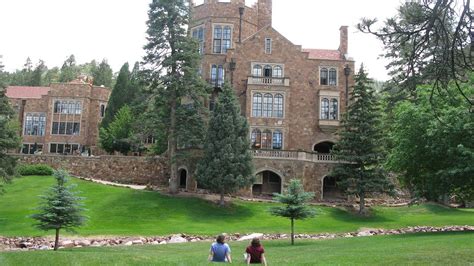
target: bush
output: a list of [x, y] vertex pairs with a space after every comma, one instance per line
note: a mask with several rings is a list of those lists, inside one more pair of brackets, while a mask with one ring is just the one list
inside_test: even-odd
[[51, 175], [53, 174], [53, 170], [50, 166], [42, 164], [35, 164], [33, 165], [19, 165], [17, 168], [17, 172], [22, 176], [29, 176], [33, 175], [46, 176]]

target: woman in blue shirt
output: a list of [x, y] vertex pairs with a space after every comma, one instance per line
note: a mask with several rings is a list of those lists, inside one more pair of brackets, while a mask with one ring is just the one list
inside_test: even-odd
[[216, 262], [225, 262], [232, 263], [230, 252], [231, 254], [231, 251], [229, 246], [225, 241], [225, 237], [224, 235], [220, 235], [216, 238], [216, 242], [211, 245], [210, 252], [208, 259], [209, 261]]

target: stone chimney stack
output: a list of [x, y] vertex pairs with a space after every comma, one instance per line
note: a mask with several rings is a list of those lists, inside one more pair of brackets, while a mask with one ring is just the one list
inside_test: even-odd
[[260, 29], [264, 27], [272, 24], [272, 0], [258, 0], [257, 4], [258, 12], [258, 28]]
[[346, 56], [347, 53], [348, 55], [348, 26], [341, 26], [339, 30], [340, 30], [340, 44], [338, 49], [340, 53], [344, 56]]

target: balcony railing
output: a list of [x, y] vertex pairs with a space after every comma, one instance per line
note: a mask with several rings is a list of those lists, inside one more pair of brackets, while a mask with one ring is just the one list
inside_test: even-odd
[[301, 151], [295, 151], [273, 150], [252, 150], [255, 158], [276, 159], [297, 160], [301, 161], [320, 162], [334, 163], [336, 162], [332, 154], [318, 153], [313, 153]]
[[267, 77], [256, 77], [250, 76], [252, 77], [248, 77], [248, 84], [251, 85], [270, 85], [285, 86], [289, 86], [289, 82], [290, 82], [289, 78], [285, 78]]

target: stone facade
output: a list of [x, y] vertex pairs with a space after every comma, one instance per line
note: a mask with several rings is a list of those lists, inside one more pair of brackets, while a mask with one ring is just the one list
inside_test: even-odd
[[7, 88], [7, 93], [12, 105], [17, 112], [22, 129], [21, 134], [24, 146], [20, 152], [27, 153], [35, 152], [32, 148], [36, 143], [36, 152], [40, 151], [44, 154], [55, 153], [61, 154], [66, 153], [72, 154], [91, 149], [93, 154], [98, 152], [97, 144], [99, 128], [110, 94], [110, 89], [103, 87], [93, 86], [87, 81], [78, 80], [68, 83], [54, 83], [47, 87], [27, 87], [11, 86]]
[[145, 185], [149, 184], [161, 186], [167, 186], [169, 177], [168, 170], [168, 163], [166, 158], [160, 157], [143, 157], [121, 156], [98, 156], [90, 157], [57, 155], [19, 155], [19, 163], [28, 164], [46, 164], [56, 169], [65, 169], [72, 175], [86, 178], [90, 178], [113, 182], [128, 184], [134, 184]]

